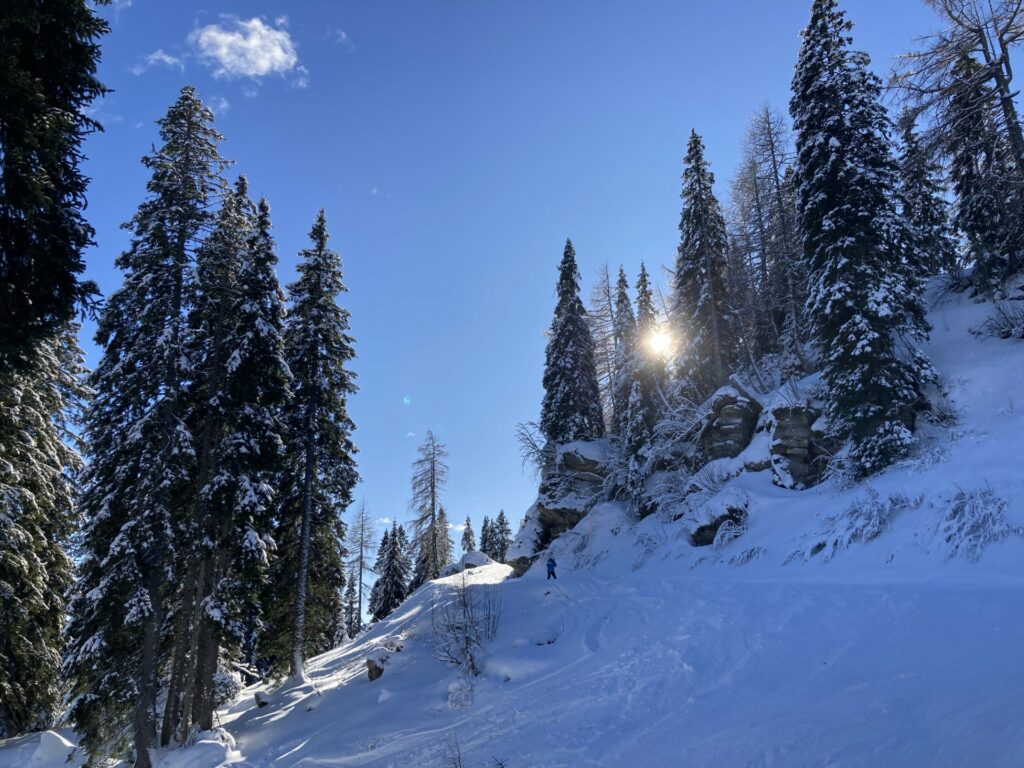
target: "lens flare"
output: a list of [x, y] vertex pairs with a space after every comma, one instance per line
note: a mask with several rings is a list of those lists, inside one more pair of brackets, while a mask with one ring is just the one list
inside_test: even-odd
[[645, 341], [648, 350], [653, 354], [659, 357], [666, 357], [671, 353], [673, 342], [671, 335], [664, 329], [658, 328], [649, 333]]

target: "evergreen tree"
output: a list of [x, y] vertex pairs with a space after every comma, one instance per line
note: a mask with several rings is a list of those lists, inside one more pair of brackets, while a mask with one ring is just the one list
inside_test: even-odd
[[587, 323], [585, 310], [579, 296], [579, 274], [571, 241], [567, 240], [559, 270], [558, 299], [547, 345], [543, 382], [545, 393], [542, 405], [540, 428], [546, 440], [553, 444], [604, 437], [605, 431], [595, 365], [593, 343]]
[[[236, 288], [229, 309], [233, 319], [228, 344], [224, 430], [216, 436], [213, 452], [216, 470], [205, 487], [199, 487], [199, 505], [210, 510], [202, 516], [207, 523], [205, 540], [212, 542], [203, 593], [204, 610], [198, 636], [194, 718], [204, 730], [212, 729], [215, 705], [214, 685], [221, 656], [237, 661], [243, 639], [243, 617], [257, 605], [267, 573], [275, 483], [284, 459], [282, 409], [289, 400], [290, 375], [285, 353], [283, 296], [276, 277], [277, 251], [272, 237], [269, 206], [264, 198], [258, 204], [254, 225], [239, 263]], [[318, 628], [322, 651], [330, 646], [329, 623], [338, 615], [343, 568], [340, 555], [328, 560], [318, 583], [327, 594], [331, 611]], [[340, 518], [334, 517], [332, 530], [318, 544], [332, 554], [331, 544], [342, 536]]]
[[982, 82], [981, 66], [970, 56], [960, 58], [954, 73], [957, 84], [952, 90], [948, 110], [948, 132], [945, 150], [950, 159], [950, 177], [956, 198], [955, 220], [958, 228], [964, 233], [967, 243], [969, 260], [973, 265], [972, 283], [977, 290], [986, 295], [997, 291], [1021, 242], [1019, 216], [1014, 215], [1015, 185], [1009, 182], [1012, 172], [1007, 166], [1007, 152], [992, 117], [994, 107], [979, 108], [994, 99]]
[[[171, 612], [175, 613], [171, 667], [161, 730], [161, 745], [165, 745], [176, 735], [180, 743], [185, 743], [199, 706], [196, 701], [200, 626], [203, 621], [203, 605], [212, 590], [219, 512], [231, 490], [225, 487], [215, 500], [209, 493], [226, 460], [224, 443], [233, 409], [228, 361], [236, 335], [234, 308], [240, 268], [254, 223], [255, 208], [249, 200], [246, 179], [240, 176], [233, 190], [225, 195], [212, 230], [196, 253], [194, 296], [184, 341], [190, 363], [191, 380], [186, 387], [183, 406], [184, 420], [194, 438], [197, 460], [194, 474], [197, 493], [190, 506], [183, 506], [176, 524], [175, 539], [181, 543], [177, 551], [175, 572], [181, 575], [175, 603]], [[208, 632], [203, 633], [204, 642], [209, 642]]]
[[464, 554], [468, 552], [476, 551], [476, 543], [471, 521], [468, 515], [465, 521], [461, 543], [461, 547]]
[[88, 115], [91, 102], [108, 91], [95, 77], [100, 55], [98, 40], [110, 30], [87, 0], [9, 0], [4, 3], [0, 28], [0, 93], [4, 102], [0, 112], [0, 375], [12, 367], [37, 363], [36, 345], [49, 342], [74, 318], [76, 303], [90, 306], [97, 291], [95, 283], [78, 279], [84, 268], [83, 252], [92, 242], [93, 230], [83, 216], [88, 179], [82, 174], [82, 141], [101, 126]]
[[704, 157], [704, 145], [699, 135], [693, 130], [689, 141], [685, 162], [682, 197], [684, 205], [680, 225], [681, 241], [677, 251], [672, 312], [678, 337], [683, 340], [679, 364], [683, 380], [700, 399], [709, 395], [726, 381], [733, 361], [735, 341], [727, 287], [726, 234], [724, 217], [713, 191], [714, 178]]
[[[350, 571], [346, 579], [346, 585], [343, 598], [343, 626], [345, 635], [349, 638], [354, 638], [362, 631], [362, 621], [361, 610], [356, 587], [357, 580], [355, 571]], [[335, 638], [336, 643], [339, 638]]]
[[922, 277], [943, 272], [950, 274], [958, 272], [956, 246], [950, 226], [944, 187], [940, 180], [940, 169], [925, 150], [914, 130], [912, 116], [903, 115], [902, 154], [899, 164], [899, 193], [900, 209], [911, 239], [911, 252], [909, 257], [912, 265]]
[[92, 760], [108, 755], [126, 757], [133, 751], [137, 768], [149, 768], [155, 740], [160, 673], [164, 661], [165, 595], [177, 575], [167, 573], [174, 560], [174, 543], [168, 534], [186, 504], [194, 446], [183, 419], [182, 343], [194, 252], [211, 217], [211, 206], [223, 189], [221, 173], [225, 163], [216, 150], [221, 137], [212, 126], [212, 116], [188, 86], [159, 123], [162, 146], [142, 161], [152, 172], [146, 200], [128, 225], [133, 234], [130, 246], [115, 262], [125, 273], [124, 285], [108, 299], [99, 323], [97, 339], [105, 351], [91, 382], [96, 395], [87, 415], [85, 433], [88, 459], [79, 506], [87, 525], [77, 583], [71, 600], [65, 673], [70, 686], [70, 718]]
[[336, 303], [343, 291], [340, 256], [329, 248], [325, 214], [319, 211], [310, 234], [314, 247], [302, 251], [298, 280], [289, 286], [291, 307], [285, 333], [285, 352], [293, 378], [294, 397], [286, 410], [287, 465], [282, 482], [282, 502], [277, 529], [280, 555], [273, 569], [274, 618], [267, 648], [278, 661], [276, 668], [286, 661], [292, 676], [303, 676], [303, 660], [310, 655], [325, 651], [324, 621], [337, 613], [337, 594], [344, 580], [341, 514], [350, 503], [358, 477], [354, 457], [356, 450], [351, 437], [354, 426], [348, 414], [348, 396], [355, 392], [354, 374], [346, 367], [355, 355], [349, 331], [349, 313]]
[[906, 451], [912, 439], [915, 408], [920, 405], [922, 380], [930, 373], [926, 361], [914, 348], [900, 349], [899, 344], [921, 338], [926, 332], [919, 285], [909, 263], [906, 244], [910, 241], [895, 209], [896, 168], [891, 156], [888, 119], [880, 100], [880, 80], [867, 70], [868, 56], [849, 50], [851, 25], [833, 0], [815, 0], [794, 76], [791, 109], [797, 135], [796, 175], [805, 259], [809, 268], [811, 287], [809, 315], [821, 356], [826, 394], [826, 411], [831, 431], [851, 440], [850, 464], [859, 477], [880, 470]]
[[[637, 345], [630, 366], [630, 392], [622, 440], [623, 449], [626, 461], [626, 489], [631, 503], [636, 513], [642, 517], [654, 511], [644, 487], [649, 475], [650, 453], [655, 426], [661, 413], [661, 390], [664, 373], [664, 364], [656, 354]], [[642, 338], [647, 337], [654, 332], [657, 322], [645, 267], [642, 263], [637, 285], [637, 335]]]
[[374, 570], [378, 575], [371, 591], [370, 602], [370, 611], [375, 621], [382, 620], [401, 604], [409, 592], [409, 577], [410, 565], [407, 550], [406, 536], [403, 528], [394, 522], [390, 534], [386, 530], [382, 538]]
[[624, 270], [620, 267], [616, 286], [614, 320], [614, 358], [612, 378], [612, 436], [621, 437], [626, 424], [629, 397], [632, 381], [632, 363], [637, 343], [636, 323], [629, 295], [629, 287]]
[[412, 493], [411, 506], [416, 515], [413, 522], [414, 538], [413, 546], [416, 556], [416, 568], [409, 591], [414, 590], [427, 581], [438, 578], [442, 569], [451, 562], [451, 551], [452, 547], [440, 502], [440, 494], [444, 488], [448, 475], [447, 448], [428, 430], [424, 443], [419, 447], [419, 457], [413, 464]]
[[495, 541], [493, 524], [489, 517], [485, 515], [482, 522], [480, 542], [480, 551], [492, 559], [495, 559]]
[[[649, 345], [650, 340], [658, 330], [658, 316], [655, 306], [648, 273], [642, 261], [638, 277], [635, 287], [636, 291], [636, 306], [637, 350], [639, 354], [645, 344]], [[665, 361], [654, 349], [644, 358], [647, 373], [651, 376], [655, 396], [654, 409], [659, 412], [667, 377]]]
[[504, 563], [506, 559], [508, 550], [512, 542], [512, 533], [511, 528], [503, 510], [500, 510], [498, 515], [493, 525], [494, 548], [495, 556], [492, 558], [498, 562]]
[[73, 565], [66, 551], [78, 523], [75, 508], [75, 479], [82, 466], [69, 424], [76, 419], [87, 393], [83, 387], [82, 355], [76, 340], [77, 327], [68, 329], [35, 345], [31, 359], [0, 374], [0, 614], [3, 618], [3, 630], [0, 634], [0, 738], [8, 738], [28, 730], [47, 727], [57, 711], [61, 697], [59, 678], [65, 614], [65, 593], [72, 583]]

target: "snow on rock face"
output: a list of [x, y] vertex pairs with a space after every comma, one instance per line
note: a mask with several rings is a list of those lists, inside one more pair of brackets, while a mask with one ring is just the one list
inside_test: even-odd
[[592, 504], [601, 488], [605, 473], [605, 462], [609, 459], [610, 445], [606, 440], [576, 441], [556, 447], [554, 466], [542, 470], [538, 498], [527, 512], [507, 555], [508, 561], [518, 575], [526, 571], [537, 554], [545, 549], [555, 538], [569, 530], [581, 520]]

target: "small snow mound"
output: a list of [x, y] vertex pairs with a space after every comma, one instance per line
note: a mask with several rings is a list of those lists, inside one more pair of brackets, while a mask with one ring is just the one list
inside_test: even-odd
[[441, 577], [446, 577], [465, 570], [480, 567], [497, 564], [497, 563], [484, 553], [477, 551], [471, 551], [465, 553], [458, 561], [447, 566], [441, 572]]
[[75, 745], [54, 731], [45, 731], [39, 734], [39, 741], [28, 763], [29, 766], [38, 766], [61, 765], [67, 762], [72, 753], [76, 749]]

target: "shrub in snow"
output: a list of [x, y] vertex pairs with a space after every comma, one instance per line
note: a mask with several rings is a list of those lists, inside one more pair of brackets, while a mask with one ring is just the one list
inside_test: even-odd
[[719, 551], [736, 539], [743, 535], [747, 531], [746, 514], [744, 509], [741, 519], [737, 520], [732, 517], [728, 517], [719, 525], [714, 537], [712, 545], [715, 550]]
[[216, 707], [221, 707], [237, 699], [241, 693], [243, 688], [243, 684], [241, 674], [237, 671], [233, 669], [225, 669], [221, 668], [214, 676], [214, 702]]
[[1015, 338], [1024, 338], [1024, 302], [1009, 302], [1003, 301], [994, 303], [990, 316], [973, 332], [977, 335], [994, 337], [1002, 339]]
[[[745, 507], [739, 506], [726, 506], [723, 514], [696, 528], [691, 535], [691, 541], [694, 546], [706, 546], [714, 544], [717, 550], [746, 531], [747, 519], [747, 511]], [[723, 527], [727, 527], [720, 544], [719, 542], [719, 534]]]
[[741, 566], [760, 558], [766, 551], [764, 547], [760, 546], [755, 546], [746, 549], [729, 559], [729, 564], [733, 566]]
[[825, 516], [823, 528], [809, 538], [804, 546], [791, 553], [786, 559], [786, 563], [796, 559], [806, 561], [819, 554], [823, 554], [823, 560], [829, 561], [838, 553], [858, 542], [863, 543], [874, 539], [890, 527], [895, 517], [902, 511], [919, 507], [924, 497], [911, 498], [901, 493], [883, 498], [876, 490], [869, 488], [866, 496], [857, 500], [840, 514]]
[[439, 660], [454, 664], [472, 677], [480, 674], [488, 643], [496, 636], [502, 609], [501, 594], [493, 587], [469, 587], [464, 573], [451, 590], [449, 599], [442, 602], [434, 601], [430, 613], [432, 631], [429, 644], [432, 655]]
[[953, 498], [950, 505], [938, 527], [937, 538], [941, 540], [947, 559], [965, 558], [971, 561], [977, 561], [987, 546], [1003, 539], [1012, 534], [1024, 534], [1021, 528], [1010, 525], [1006, 519], [1005, 512], [1008, 505], [1007, 501], [995, 495], [991, 488], [986, 487], [969, 491], [960, 490]]

